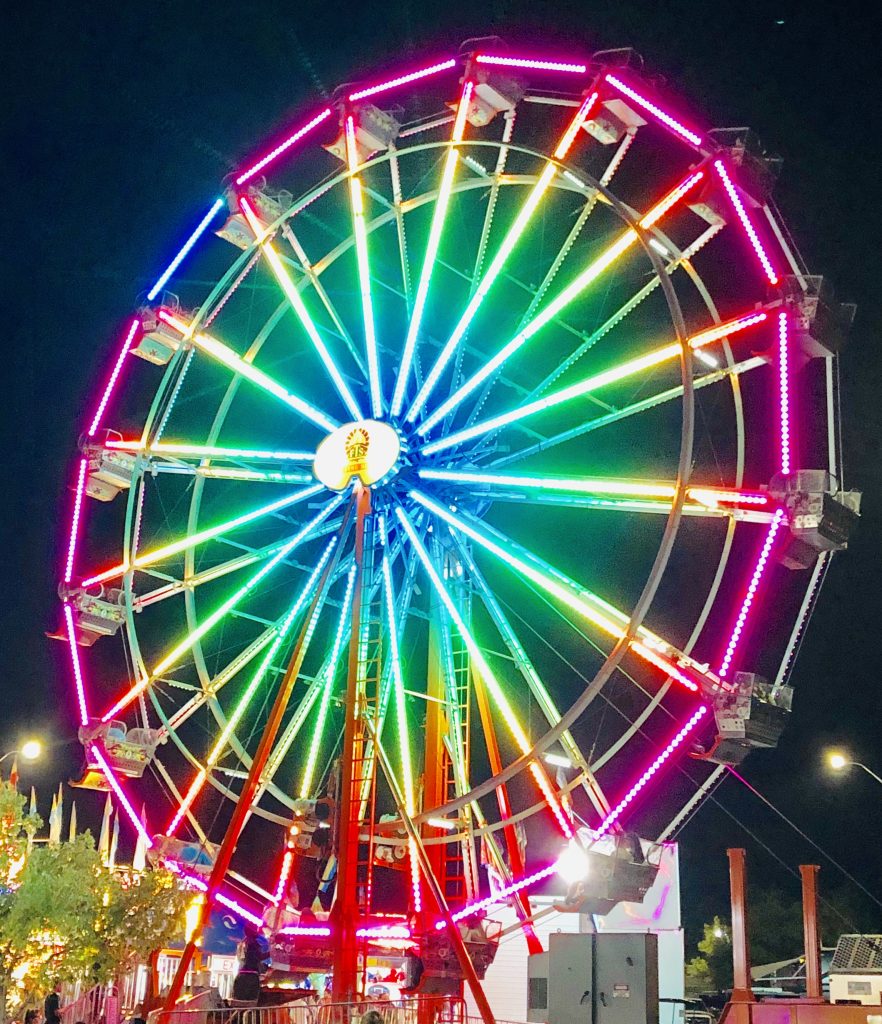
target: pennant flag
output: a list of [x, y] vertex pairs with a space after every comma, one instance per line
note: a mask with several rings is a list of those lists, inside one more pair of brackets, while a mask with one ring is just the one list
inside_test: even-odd
[[111, 871], [115, 868], [119, 837], [119, 812], [114, 815], [114, 821], [108, 861], [108, 866]]
[[49, 817], [49, 830], [48, 841], [50, 845], [58, 845], [61, 840], [61, 832], [62, 826], [61, 809], [58, 803], [57, 795], [53, 794], [52, 806]]
[[17, 788], [19, 777], [19, 772], [17, 760], [17, 756], [14, 756], [10, 773], [9, 781], [13, 788]]
[[146, 859], [147, 849], [144, 837], [147, 833], [146, 822], [146, 807], [142, 803], [141, 820], [143, 828], [138, 833], [138, 837], [132, 863], [133, 870], [138, 873], [142, 873], [146, 867]]
[[69, 828], [69, 842], [73, 842], [75, 838], [77, 830], [77, 812], [75, 800], [72, 805]]
[[[29, 810], [29, 815], [33, 816], [37, 814], [37, 806], [35, 790], [32, 785], [31, 790]], [[27, 852], [30, 853], [32, 849], [34, 841], [34, 835], [31, 831], [28, 836], [27, 848]]]
[[112, 802], [109, 794], [107, 794], [98, 845], [98, 851], [103, 864], [107, 865], [109, 860], [110, 842], [110, 823], [112, 812]]

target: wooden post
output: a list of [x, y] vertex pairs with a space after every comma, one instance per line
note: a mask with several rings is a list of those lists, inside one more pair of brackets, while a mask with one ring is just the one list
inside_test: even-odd
[[745, 849], [731, 848], [727, 852], [729, 863], [732, 919], [732, 947], [734, 980], [731, 1003], [751, 1003], [756, 1002], [751, 989], [749, 941], [748, 936], [747, 915]]
[[821, 972], [820, 941], [817, 912], [817, 877], [819, 870], [819, 865], [799, 865], [802, 882], [802, 899], [807, 998], [819, 1002], [823, 1002]]

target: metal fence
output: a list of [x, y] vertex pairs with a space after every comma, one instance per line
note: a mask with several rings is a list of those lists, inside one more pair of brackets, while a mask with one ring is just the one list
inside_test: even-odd
[[216, 1009], [176, 1009], [168, 1011], [155, 1011], [148, 1016], [148, 1024], [363, 1024], [420, 1024], [430, 1021], [434, 1024], [484, 1024], [480, 1021], [468, 1017], [464, 1001], [453, 997], [417, 997], [398, 1000], [379, 1000], [366, 998], [355, 1002], [336, 1003], [319, 1000], [316, 995], [278, 1006], [233, 1006]]

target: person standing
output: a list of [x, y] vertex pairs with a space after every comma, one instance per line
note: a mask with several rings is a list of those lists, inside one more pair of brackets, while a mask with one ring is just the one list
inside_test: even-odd
[[61, 983], [56, 981], [53, 985], [52, 991], [47, 996], [44, 1002], [44, 1024], [61, 1024], [61, 1012], [60, 1001]]

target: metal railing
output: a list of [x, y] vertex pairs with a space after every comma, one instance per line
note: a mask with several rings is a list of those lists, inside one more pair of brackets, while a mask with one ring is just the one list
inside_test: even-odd
[[484, 1024], [480, 1021], [468, 1017], [464, 1001], [456, 997], [436, 996], [421, 996], [396, 1000], [364, 998], [355, 1002], [337, 1003], [322, 1001], [315, 992], [297, 1001], [277, 1006], [230, 1006], [217, 1009], [180, 1009], [153, 1011], [148, 1018], [148, 1024], [424, 1024], [428, 1021], [438, 1024]]

